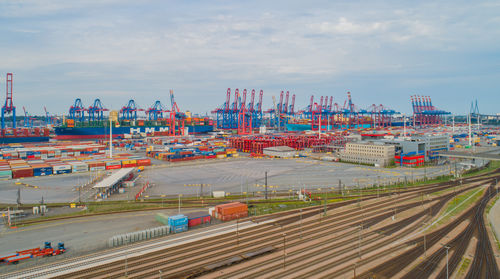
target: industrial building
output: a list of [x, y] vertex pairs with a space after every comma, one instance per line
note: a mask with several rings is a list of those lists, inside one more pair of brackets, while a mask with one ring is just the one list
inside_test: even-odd
[[435, 135], [437, 134], [431, 134], [427, 135], [422, 135], [403, 138], [391, 139], [386, 139], [380, 140], [386, 144], [395, 146], [396, 154], [400, 155], [404, 157], [409, 156], [424, 156], [424, 160], [427, 161], [437, 159], [439, 152], [448, 151], [450, 146], [450, 136], [447, 134]]
[[345, 150], [339, 153], [341, 160], [347, 162], [366, 164], [371, 164], [382, 167], [387, 166], [394, 160], [395, 152], [395, 145], [387, 145], [383, 143], [379, 142], [359, 142], [357, 143], [347, 143]]
[[286, 146], [277, 146], [273, 147], [263, 148], [263, 154], [269, 156], [280, 158], [291, 158], [295, 156], [296, 154], [296, 150], [290, 147]]

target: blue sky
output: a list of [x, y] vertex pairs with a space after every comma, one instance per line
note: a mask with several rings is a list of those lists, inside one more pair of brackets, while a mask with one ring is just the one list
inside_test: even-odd
[[41, 114], [44, 105], [52, 113], [65, 113], [78, 96], [87, 107], [98, 97], [108, 108], [119, 109], [132, 97], [140, 107], [146, 108], [158, 99], [169, 106], [168, 90], [174, 89], [179, 106], [183, 110], [205, 113], [224, 103], [226, 88], [264, 89], [264, 108], [272, 104], [272, 97], [284, 89], [296, 94], [296, 108], [306, 107], [311, 94], [334, 97], [334, 102], [343, 105], [347, 91], [351, 92], [355, 104], [364, 109], [375, 102], [405, 113], [411, 112], [409, 97], [414, 94], [431, 96], [435, 107], [456, 113], [467, 112], [472, 98], [477, 98], [482, 113], [500, 113], [500, 2], [496, 1], [126, 1], [103, 0], [75, 1], [33, 1], [0, 1], [0, 92], [4, 103], [5, 73], [14, 72], [14, 103], [20, 111], [24, 105], [31, 114]]

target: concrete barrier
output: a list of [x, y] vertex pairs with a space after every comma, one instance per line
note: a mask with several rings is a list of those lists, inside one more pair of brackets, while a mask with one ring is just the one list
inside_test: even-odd
[[116, 247], [132, 243], [150, 239], [161, 236], [168, 235], [170, 230], [168, 226], [163, 226], [144, 230], [125, 234], [117, 235], [112, 237], [108, 239], [108, 247], [113, 248], [111, 247]]

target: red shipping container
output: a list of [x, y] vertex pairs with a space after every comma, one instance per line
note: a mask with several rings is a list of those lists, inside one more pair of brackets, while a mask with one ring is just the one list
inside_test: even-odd
[[30, 177], [34, 176], [33, 175], [33, 169], [31, 168], [21, 168], [19, 169], [13, 169], [12, 172], [12, 178]]
[[121, 169], [121, 165], [109, 165], [111, 166], [106, 166], [106, 170], [115, 169]]
[[211, 221], [211, 216], [206, 216], [202, 217], [202, 222], [203, 224], [208, 223], [212, 222]]
[[151, 160], [149, 159], [140, 159], [135, 162], [137, 162], [137, 166], [147, 166], [151, 165]]
[[202, 224], [202, 219], [201, 217], [197, 217], [199, 218], [188, 219], [188, 227], [192, 227], [197, 226], [201, 224]]

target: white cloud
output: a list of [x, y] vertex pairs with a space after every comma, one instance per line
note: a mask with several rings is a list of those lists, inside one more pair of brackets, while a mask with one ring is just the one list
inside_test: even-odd
[[310, 26], [313, 32], [317, 31], [320, 33], [345, 34], [365, 34], [374, 32], [378, 31], [382, 31], [387, 28], [387, 23], [383, 22], [375, 22], [371, 23], [359, 24], [353, 22], [344, 17], [340, 17], [336, 23], [328, 22], [324, 22], [312, 24]]
[[[147, 84], [174, 84], [188, 88], [204, 85], [227, 87], [227, 83], [239, 82], [265, 84], [300, 84], [328, 86], [333, 82], [342, 83], [345, 76], [359, 75], [365, 77], [386, 75], [446, 73], [456, 71], [455, 63], [464, 57], [463, 53], [495, 51], [500, 39], [500, 28], [494, 24], [498, 21], [498, 6], [462, 5], [429, 2], [405, 4], [328, 3], [323, 6], [291, 3], [278, 9], [261, 3], [224, 3], [148, 2], [139, 4], [132, 2], [99, 1], [83, 2], [53, 1], [46, 3], [36, 1], [0, 3], [0, 15], [9, 25], [0, 26], [0, 37], [9, 38], [8, 45], [0, 41], [2, 68], [23, 71], [64, 72], [64, 77], [71, 81], [108, 80], [121, 80], [95, 92], [113, 95], [119, 85], [131, 91], [129, 81], [147, 80]], [[81, 89], [83, 95], [92, 91]], [[441, 58], [443, 53], [453, 56]]]

